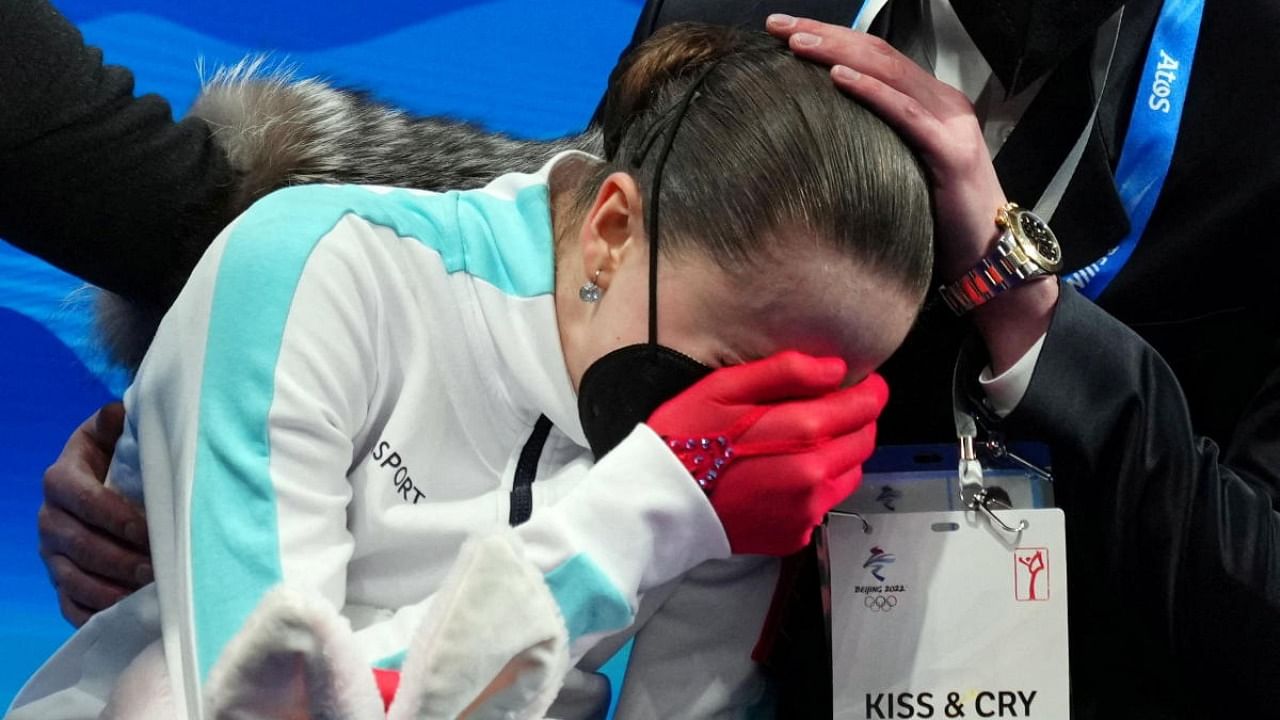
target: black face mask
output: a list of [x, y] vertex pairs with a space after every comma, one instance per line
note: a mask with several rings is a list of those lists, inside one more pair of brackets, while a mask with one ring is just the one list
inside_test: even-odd
[[647, 225], [649, 237], [649, 254], [648, 341], [614, 350], [589, 366], [580, 382], [578, 404], [583, 430], [594, 456], [598, 460], [617, 445], [639, 424], [644, 422], [657, 408], [689, 387], [710, 372], [711, 368], [673, 349], [659, 344], [657, 338], [658, 210], [662, 173], [682, 119], [703, 81], [717, 65], [713, 62], [695, 78], [669, 118], [658, 118], [643, 140], [641, 148], [631, 162], [633, 168], [639, 168], [649, 150], [666, 127], [666, 138], [655, 165], [647, 205]]
[[692, 385], [710, 372], [711, 368], [673, 349], [653, 343], [644, 343], [624, 347], [613, 351], [593, 363], [584, 374], [580, 384], [578, 407], [583, 429], [594, 456], [598, 460], [619, 443], [639, 424], [648, 419], [658, 407]]

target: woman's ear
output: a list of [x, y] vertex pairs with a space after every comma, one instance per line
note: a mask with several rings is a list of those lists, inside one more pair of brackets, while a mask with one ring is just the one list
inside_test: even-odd
[[592, 280], [605, 289], [617, 268], [628, 254], [637, 252], [644, 247], [643, 201], [636, 180], [626, 173], [616, 171], [602, 181], [595, 200], [582, 225], [581, 242], [584, 280]]

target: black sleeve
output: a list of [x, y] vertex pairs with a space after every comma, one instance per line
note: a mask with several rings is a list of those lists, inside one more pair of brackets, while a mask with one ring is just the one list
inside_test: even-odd
[[1201, 717], [1264, 717], [1280, 706], [1280, 517], [1273, 492], [1280, 482], [1280, 367], [1275, 370], [1259, 393], [1227, 458], [1212, 440], [1195, 435], [1184, 396], [1172, 371], [1155, 351], [1136, 334], [1063, 283], [1062, 296], [1025, 397], [1003, 424], [1011, 432], [1048, 440], [1052, 451], [1057, 499], [1067, 517], [1073, 694], [1077, 717], [1120, 717], [1110, 700], [1119, 689], [1134, 699], [1133, 716], [1156, 717], [1152, 706], [1166, 706], [1179, 716], [1192, 709]]
[[101, 51], [85, 46], [79, 32], [45, 0], [5, 0], [0, 3], [0, 177], [0, 237], [85, 280], [137, 302], [168, 304], [209, 240], [229, 221], [232, 172], [225, 155], [213, 143], [209, 126], [197, 120], [174, 123], [167, 103], [156, 95], [134, 98], [132, 75], [124, 68], [103, 66]]

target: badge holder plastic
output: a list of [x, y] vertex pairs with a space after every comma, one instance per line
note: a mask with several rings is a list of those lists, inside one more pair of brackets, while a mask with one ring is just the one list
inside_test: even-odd
[[[1067, 646], [1065, 529], [1061, 511], [1054, 509], [1052, 479], [1046, 452], [1040, 446], [1009, 446], [997, 433], [982, 433], [958, 381], [954, 392], [956, 445], [884, 447], [866, 466], [860, 489], [833, 512], [818, 539], [832, 656], [834, 718], [868, 720], [892, 717], [1031, 717], [1052, 720], [1067, 717], [1069, 696]], [[968, 369], [957, 367], [957, 378], [969, 376]]]

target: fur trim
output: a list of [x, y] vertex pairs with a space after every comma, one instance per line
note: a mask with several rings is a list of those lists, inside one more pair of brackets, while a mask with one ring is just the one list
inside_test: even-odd
[[[237, 178], [229, 216], [237, 215], [267, 193], [286, 186], [314, 183], [357, 183], [401, 186], [434, 191], [475, 188], [506, 172], [535, 170], [560, 150], [575, 149], [600, 152], [599, 134], [592, 132], [555, 141], [523, 140], [482, 130], [475, 125], [439, 117], [417, 117], [372, 99], [367, 93], [338, 88], [318, 79], [294, 79], [287, 70], [268, 68], [263, 58], [251, 58], [215, 73], [207, 82], [189, 113], [212, 126], [214, 141], [226, 152]], [[112, 359], [135, 372], [166, 308], [140, 306], [103, 291], [97, 307], [98, 335]], [[193, 238], [204, 247], [214, 238]], [[186, 277], [173, 279], [172, 287], [180, 287]]]
[[473, 720], [542, 718], [555, 699], [571, 666], [568, 633], [562, 614], [541, 573], [525, 555], [522, 541], [513, 531], [508, 529], [474, 538], [465, 543], [442, 586], [433, 598], [431, 611], [413, 637], [402, 668], [400, 687], [386, 717], [390, 720], [434, 720], [464, 716]]
[[137, 371], [148, 348], [155, 335], [166, 308], [144, 303], [130, 301], [109, 291], [98, 290], [94, 306], [96, 340], [106, 353], [109, 360], [133, 373]]
[[288, 185], [336, 182], [396, 185], [432, 190], [477, 188], [503, 172], [534, 170], [559, 151], [590, 146], [589, 136], [546, 142], [519, 140], [500, 134], [486, 132], [471, 124], [435, 117], [416, 117], [372, 100], [368, 94], [336, 88], [316, 79], [295, 80], [286, 72], [268, 70], [260, 57], [216, 72], [190, 111], [213, 127], [215, 140], [225, 149], [233, 167], [241, 175], [237, 205], [242, 209], [272, 190]]
[[250, 718], [306, 718], [310, 720], [383, 720], [383, 704], [371, 670], [358, 651], [349, 623], [321, 598], [279, 586], [268, 593], [225, 649], [210, 673], [204, 692], [205, 716], [214, 720]]

